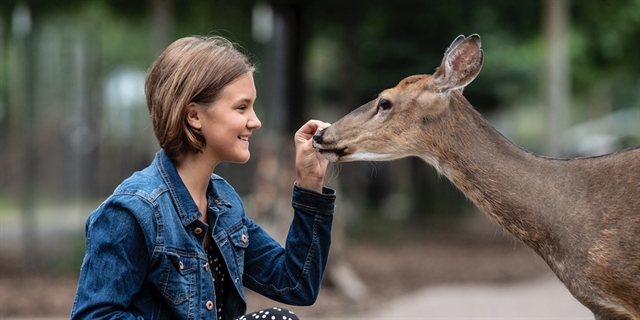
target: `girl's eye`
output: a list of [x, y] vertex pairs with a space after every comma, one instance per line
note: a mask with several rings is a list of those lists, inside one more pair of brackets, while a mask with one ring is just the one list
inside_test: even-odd
[[245, 105], [241, 105], [243, 106], [239, 106], [238, 109], [242, 111], [246, 110], [248, 107]]

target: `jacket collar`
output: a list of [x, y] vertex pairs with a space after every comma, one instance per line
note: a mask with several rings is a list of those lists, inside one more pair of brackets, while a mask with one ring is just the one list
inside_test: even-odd
[[201, 217], [201, 213], [179, 175], [175, 166], [170, 158], [165, 154], [164, 150], [160, 150], [156, 154], [155, 162], [160, 173], [168, 189], [175, 206], [178, 215], [183, 225], [186, 226]]

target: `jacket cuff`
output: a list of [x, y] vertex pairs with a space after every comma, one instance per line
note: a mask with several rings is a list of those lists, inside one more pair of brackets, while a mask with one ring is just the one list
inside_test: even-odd
[[335, 209], [336, 191], [324, 185], [322, 193], [317, 192], [317, 191], [301, 187], [296, 184], [294, 184], [292, 199], [292, 204], [294, 208], [317, 212], [324, 214], [333, 214]]

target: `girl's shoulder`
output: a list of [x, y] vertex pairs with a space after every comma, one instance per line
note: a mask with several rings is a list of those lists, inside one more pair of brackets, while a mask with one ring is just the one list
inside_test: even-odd
[[167, 191], [168, 188], [162, 178], [153, 167], [150, 166], [140, 171], [134, 173], [120, 184], [113, 192], [112, 196], [122, 196], [126, 197], [128, 196], [139, 197], [151, 202], [152, 202], [161, 194]]

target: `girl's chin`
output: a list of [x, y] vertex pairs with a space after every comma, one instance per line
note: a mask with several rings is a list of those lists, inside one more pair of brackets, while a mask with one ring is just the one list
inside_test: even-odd
[[241, 156], [237, 158], [232, 160], [233, 161], [228, 161], [233, 163], [242, 164], [248, 162], [250, 158], [250, 154], [248, 152], [245, 156]]

